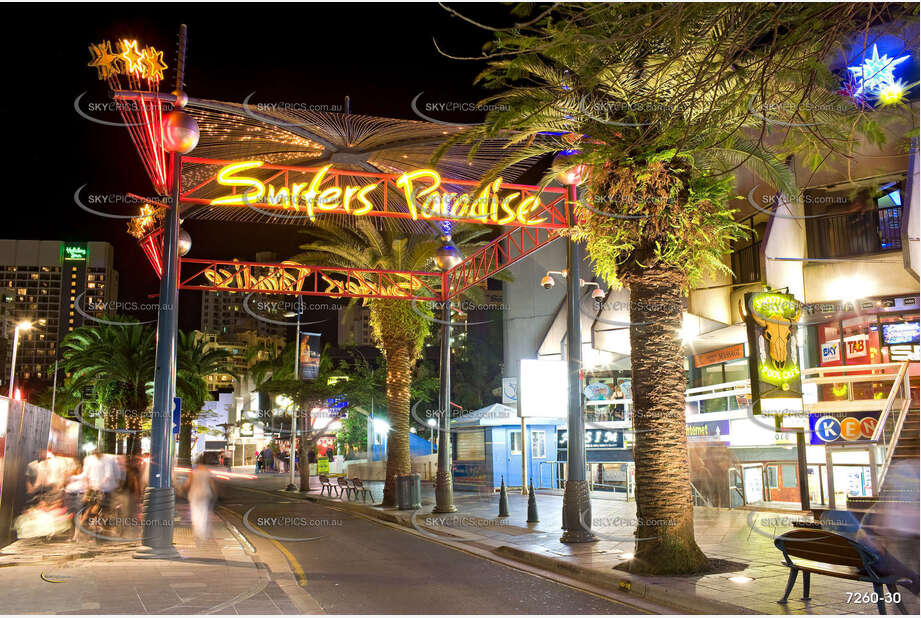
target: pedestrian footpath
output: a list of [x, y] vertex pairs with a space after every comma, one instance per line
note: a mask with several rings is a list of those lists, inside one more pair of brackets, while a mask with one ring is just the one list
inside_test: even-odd
[[204, 541], [196, 540], [192, 533], [188, 503], [180, 500], [176, 507], [174, 543], [180, 559], [136, 559], [132, 557], [139, 543], [131, 538], [122, 542], [92, 538], [76, 541], [21, 540], [0, 549], [0, 607], [15, 608], [18, 613], [66, 614], [289, 614], [321, 613], [302, 590], [291, 594], [285, 583], [291, 576], [287, 570], [274, 572], [254, 556], [245, 538], [232, 526], [211, 513], [211, 539]]
[[[434, 540], [470, 550], [478, 550], [580, 580], [589, 584], [637, 596], [655, 603], [671, 606], [681, 613], [760, 614], [877, 614], [876, 602], [854, 602], [849, 592], [873, 592], [870, 584], [817, 575], [812, 577], [811, 600], [802, 600], [802, 581], [798, 581], [786, 604], [776, 603], [782, 597], [789, 572], [772, 540], [777, 536], [793, 528], [792, 521], [812, 521], [811, 513], [796, 512], [784, 513], [695, 507], [695, 532], [697, 543], [714, 564], [713, 572], [690, 576], [637, 576], [615, 568], [633, 557], [636, 504], [615, 498], [610, 493], [592, 492], [592, 528], [599, 539], [597, 543], [561, 544], [562, 496], [538, 492], [536, 498], [540, 522], [527, 524], [528, 498], [517, 490], [508, 492], [509, 518], [499, 518], [499, 495], [455, 492], [456, 513], [433, 514], [434, 491], [430, 484], [423, 487], [422, 508], [414, 512], [373, 506], [382, 500], [382, 482], [364, 483], [372, 489], [373, 502], [319, 495], [320, 485], [314, 477], [310, 493], [298, 495], [313, 501], [330, 504], [411, 529]], [[900, 586], [902, 601], [911, 613], [918, 615], [918, 598]], [[888, 613], [899, 614], [895, 604], [887, 604]], [[279, 494], [293, 495], [278, 488]]]

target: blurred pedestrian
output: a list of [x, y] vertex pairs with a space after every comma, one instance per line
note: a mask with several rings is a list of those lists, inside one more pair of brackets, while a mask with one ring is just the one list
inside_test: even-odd
[[199, 540], [207, 540], [210, 536], [210, 516], [217, 493], [210, 471], [204, 466], [196, 464], [191, 471], [185, 485], [185, 491], [190, 506], [192, 527], [195, 538]]

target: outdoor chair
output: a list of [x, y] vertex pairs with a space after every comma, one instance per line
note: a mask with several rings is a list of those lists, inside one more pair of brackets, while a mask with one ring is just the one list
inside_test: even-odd
[[[908, 613], [897, 594], [898, 576], [882, 574], [876, 571], [880, 557], [875, 551], [859, 542], [827, 530], [815, 529], [794, 529], [774, 539], [775, 546], [783, 552], [784, 563], [790, 570], [784, 596], [777, 603], [786, 603], [799, 571], [803, 571], [803, 599], [809, 599], [811, 572], [827, 576], [872, 583], [879, 614], [886, 614], [884, 586], [890, 591], [889, 599], [899, 599], [896, 604], [902, 614]], [[791, 557], [803, 559], [794, 563]]]
[[318, 475], [321, 483], [321, 490], [320, 495], [323, 495], [324, 490], [328, 491], [328, 494], [331, 498], [333, 490], [335, 490], [338, 497], [339, 495], [339, 489], [331, 483], [329, 477], [325, 475]]
[[361, 496], [362, 501], [365, 501], [365, 496], [369, 500], [373, 500], [372, 494], [370, 489], [363, 486], [362, 481], [357, 477], [351, 479], [352, 487], [356, 495], [356, 497]]
[[353, 487], [349, 485], [349, 481], [344, 477], [337, 477], [337, 481], [340, 491], [339, 498], [345, 497], [345, 499], [350, 499], [351, 494], [354, 489]]

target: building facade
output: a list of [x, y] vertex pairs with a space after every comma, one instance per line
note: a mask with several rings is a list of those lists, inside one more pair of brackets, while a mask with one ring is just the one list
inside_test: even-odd
[[[114, 250], [110, 244], [102, 242], [71, 242], [36, 240], [0, 240], [0, 288], [9, 324], [28, 319], [33, 323], [33, 329], [21, 332], [16, 364], [17, 374], [20, 379], [50, 380], [59, 354], [60, 343], [66, 335], [81, 326], [94, 323], [91, 318], [118, 312], [118, 273], [114, 267]], [[2, 374], [7, 381], [10, 372], [9, 357], [5, 357]]]

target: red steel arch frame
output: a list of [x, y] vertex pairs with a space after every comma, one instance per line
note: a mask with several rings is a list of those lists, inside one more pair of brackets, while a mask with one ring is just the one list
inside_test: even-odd
[[[558, 238], [561, 230], [566, 229], [575, 196], [568, 188], [501, 183], [498, 191], [517, 192], [522, 197], [550, 195], [550, 200], [532, 214], [545, 218], [542, 222], [502, 227], [509, 229], [464, 259], [448, 272], [393, 271], [304, 265], [287, 262], [271, 263], [191, 258], [180, 258], [179, 289], [187, 290], [282, 294], [339, 298], [403, 298], [408, 300], [439, 301], [452, 299]], [[323, 187], [339, 187], [343, 178], [369, 178], [384, 184], [387, 189], [402, 191], [396, 184], [401, 174], [377, 173], [328, 169]], [[387, 198], [390, 191], [385, 190], [383, 204], [368, 211], [364, 216], [463, 222], [491, 225], [477, 218], [454, 218], [435, 215], [424, 217], [396, 209]], [[158, 276], [162, 276], [162, 229], [157, 228], [140, 239], [139, 244]], [[260, 169], [275, 172], [263, 182], [283, 182], [287, 187], [289, 174], [316, 173], [320, 168], [263, 164]], [[216, 172], [204, 181], [181, 192], [180, 203], [192, 205], [208, 205], [212, 200], [191, 195], [217, 182]], [[240, 161], [182, 157], [182, 163], [226, 166]], [[481, 183], [469, 180], [442, 179], [442, 186], [477, 188]], [[278, 204], [256, 203], [236, 206], [242, 208], [252, 206], [267, 210], [291, 211]], [[345, 214], [344, 210], [331, 210], [332, 214]]]

